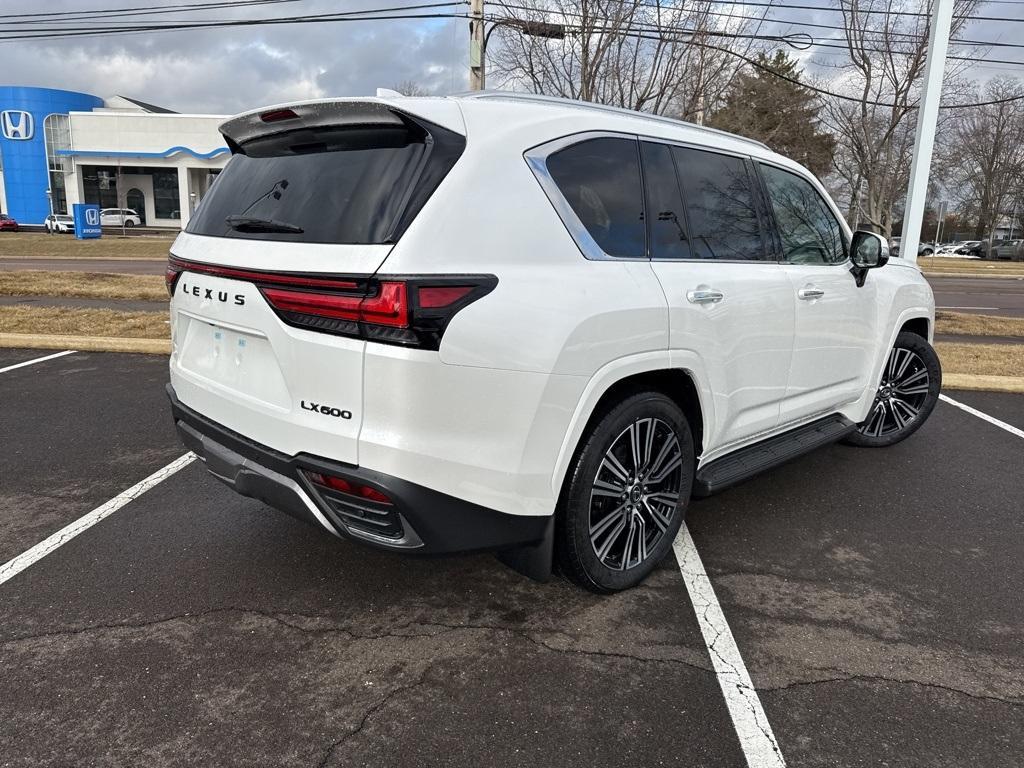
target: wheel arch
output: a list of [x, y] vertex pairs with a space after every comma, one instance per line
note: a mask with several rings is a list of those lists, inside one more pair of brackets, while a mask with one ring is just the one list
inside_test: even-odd
[[566, 473], [580, 443], [590, 426], [615, 404], [633, 392], [648, 390], [661, 392], [674, 401], [684, 413], [692, 430], [695, 450], [698, 457], [703, 453], [713, 422], [712, 399], [698, 366], [684, 364], [663, 354], [655, 356], [644, 355], [610, 364], [593, 376], [580, 398], [559, 452], [552, 478], [552, 488], [555, 498], [559, 498]]
[[927, 341], [930, 339], [931, 325], [929, 318], [924, 316], [909, 319], [904, 322], [900, 328], [897, 334], [905, 332], [913, 333], [921, 337]]

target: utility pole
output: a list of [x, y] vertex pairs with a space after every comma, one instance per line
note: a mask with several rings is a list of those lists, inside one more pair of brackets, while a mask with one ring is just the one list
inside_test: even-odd
[[484, 0], [471, 0], [470, 7], [470, 53], [469, 57], [470, 71], [470, 91], [483, 91], [485, 87], [484, 25], [483, 13], [484, 9]]
[[921, 232], [942, 87], [945, 62], [949, 43], [954, 0], [934, 0], [931, 15], [929, 44], [924, 76], [924, 83], [918, 110], [915, 144], [903, 221], [900, 257], [916, 262]]

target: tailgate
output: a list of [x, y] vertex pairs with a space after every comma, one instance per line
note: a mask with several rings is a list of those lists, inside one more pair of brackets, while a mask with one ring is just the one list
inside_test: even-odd
[[[171, 304], [172, 341], [171, 380], [180, 402], [240, 435], [288, 455], [303, 452], [354, 464], [358, 463], [357, 445], [362, 416], [363, 340], [293, 328], [280, 320], [253, 282], [242, 277], [236, 279], [185, 270], [178, 278]], [[280, 263], [304, 264], [314, 272], [320, 260], [308, 245], [268, 243], [269, 248], [256, 252], [250, 243], [182, 234], [172, 250], [174, 256], [192, 261], [253, 269]], [[347, 246], [353, 251], [345, 263], [366, 274], [372, 274], [390, 251], [388, 246]], [[330, 255], [336, 265], [338, 256], [336, 245]], [[286, 261], [281, 250], [293, 249]]]

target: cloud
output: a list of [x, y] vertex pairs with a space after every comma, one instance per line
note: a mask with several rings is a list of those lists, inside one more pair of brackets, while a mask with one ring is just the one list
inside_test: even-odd
[[[183, 112], [229, 114], [268, 104], [292, 100], [347, 95], [372, 95], [376, 89], [412, 79], [428, 91], [440, 94], [466, 89], [468, 37], [465, 20], [431, 19], [282, 25], [119, 35], [46, 41], [0, 42], [0, 55], [5, 63], [3, 77], [8, 84], [41, 86], [88, 92], [105, 98], [118, 93]], [[305, 0], [300, 3], [241, 10], [162, 15], [159, 20], [246, 18], [337, 12], [337, 3]], [[345, 11], [397, 5], [364, 0], [346, 5]], [[47, 11], [72, 10], [76, 4], [63, 0], [47, 4]]]

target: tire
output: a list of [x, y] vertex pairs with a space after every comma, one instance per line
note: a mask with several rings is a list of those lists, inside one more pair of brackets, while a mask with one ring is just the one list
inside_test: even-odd
[[881, 381], [867, 419], [843, 441], [847, 444], [862, 447], [886, 447], [904, 440], [920, 428], [930, 415], [938, 399], [941, 386], [941, 367], [937, 354], [927, 340], [914, 333], [902, 332], [898, 336], [884, 366]]
[[924, 257], [928, 257], [932, 256], [934, 252], [930, 249], [926, 249], [922, 252]]
[[135, 225], [134, 221], [130, 219], [129, 219], [125, 221], [125, 226], [129, 228], [134, 227]]
[[[684, 414], [672, 400], [658, 392], [647, 391], [631, 394], [598, 418], [582, 438], [565, 481], [556, 518], [556, 559], [563, 573], [576, 584], [596, 593], [609, 593], [627, 589], [641, 583], [667, 554], [683, 520], [692, 489], [695, 461], [692, 433]], [[633, 451], [633, 439], [638, 441], [638, 451]], [[639, 468], [633, 457], [639, 453]]]

